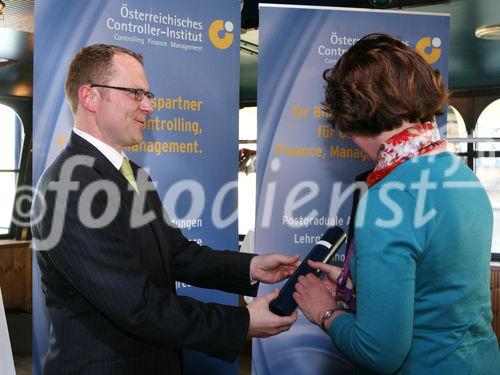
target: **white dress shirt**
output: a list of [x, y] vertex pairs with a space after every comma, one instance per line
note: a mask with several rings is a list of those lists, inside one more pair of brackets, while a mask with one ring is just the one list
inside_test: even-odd
[[123, 158], [127, 156], [123, 153], [124, 152], [120, 153], [109, 145], [96, 138], [84, 131], [73, 126], [73, 132], [79, 136], [83, 138], [90, 143], [100, 151], [113, 165], [118, 171], [123, 163]]

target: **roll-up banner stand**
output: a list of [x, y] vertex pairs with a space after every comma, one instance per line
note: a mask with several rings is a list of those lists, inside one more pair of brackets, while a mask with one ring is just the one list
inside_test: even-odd
[[[153, 114], [148, 118], [142, 144], [125, 149], [127, 156], [148, 170], [170, 217], [188, 238], [221, 249], [238, 249], [237, 218], [237, 204], [239, 73], [240, 4], [237, 0], [145, 0], [130, 0], [126, 2], [115, 0], [70, 1], [40, 0], [35, 3], [35, 23], [33, 179], [35, 185], [43, 171], [66, 143], [73, 126], [73, 117], [69, 106], [65, 100], [64, 85], [67, 69], [71, 59], [82, 46], [98, 43], [114, 44], [142, 53], [151, 91], [156, 95]], [[33, 372], [41, 375], [41, 366], [48, 347], [49, 325], [45, 312], [38, 268], [34, 259], [33, 268]], [[237, 364], [230, 365], [200, 353], [184, 352], [186, 374], [237, 373]], [[177, 292], [200, 300], [237, 305], [238, 296], [202, 289], [178, 283]]]
[[[338, 225], [347, 230], [350, 219], [351, 205], [355, 176], [373, 167], [363, 152], [329, 125], [327, 115], [320, 109], [324, 98], [324, 84], [322, 73], [333, 66], [348, 48], [367, 33], [382, 32], [397, 36], [405, 43], [415, 49], [436, 69], [440, 70], [446, 83], [449, 45], [449, 15], [395, 11], [261, 4], [259, 18], [258, 124], [257, 199], [255, 251], [261, 253], [276, 251], [306, 254], [328, 226]], [[340, 374], [349, 369], [341, 355], [335, 350], [329, 337], [301, 314], [289, 332], [267, 339], [254, 339], [252, 373], [260, 375], [313, 374]], [[259, 295], [266, 294], [277, 286], [260, 285]], [[345, 248], [334, 260], [341, 267], [345, 256]], [[440, 117], [438, 123], [442, 132], [445, 119]]]

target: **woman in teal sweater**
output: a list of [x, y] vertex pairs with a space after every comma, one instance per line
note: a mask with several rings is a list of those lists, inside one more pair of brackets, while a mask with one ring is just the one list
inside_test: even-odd
[[325, 76], [327, 82], [325, 109], [333, 115], [334, 126], [350, 137], [377, 164], [367, 180], [369, 188], [360, 201], [356, 215], [354, 238], [342, 270], [332, 266], [311, 262], [311, 266], [321, 269], [327, 276], [319, 279], [311, 274], [299, 279], [294, 296], [305, 315], [329, 334], [336, 346], [354, 362], [356, 373], [439, 374], [500, 374], [500, 355], [497, 339], [491, 328], [492, 315], [489, 282], [489, 268], [493, 218], [491, 205], [484, 189], [472, 171], [446, 150], [446, 142], [441, 139], [433, 119], [445, 105], [447, 94], [439, 73], [435, 71], [414, 51], [398, 40], [384, 34], [371, 34], [358, 41]]

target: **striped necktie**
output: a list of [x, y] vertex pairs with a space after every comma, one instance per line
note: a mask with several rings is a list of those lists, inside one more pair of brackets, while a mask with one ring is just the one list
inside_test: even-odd
[[123, 162], [119, 170], [120, 172], [126, 179], [136, 192], [138, 192], [138, 188], [136, 183], [132, 169], [128, 158], [124, 157]]

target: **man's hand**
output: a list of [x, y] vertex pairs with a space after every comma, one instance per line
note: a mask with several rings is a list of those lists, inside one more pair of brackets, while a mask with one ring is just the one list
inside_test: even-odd
[[272, 313], [269, 309], [269, 304], [272, 300], [276, 299], [279, 293], [279, 288], [265, 295], [255, 299], [250, 304], [246, 305], [250, 315], [250, 322], [248, 334], [251, 337], [266, 338], [289, 330], [298, 317], [298, 313], [295, 311], [289, 316], [282, 317]]
[[273, 284], [278, 282], [293, 274], [293, 273], [300, 264], [299, 255], [290, 256], [274, 253], [269, 254], [259, 255], [252, 258], [250, 265], [250, 276], [252, 280], [260, 281], [269, 284]]

